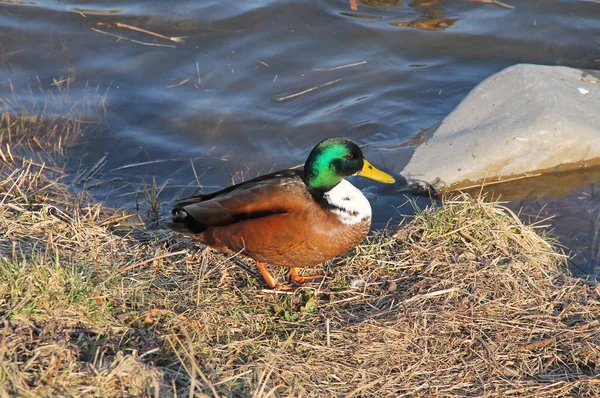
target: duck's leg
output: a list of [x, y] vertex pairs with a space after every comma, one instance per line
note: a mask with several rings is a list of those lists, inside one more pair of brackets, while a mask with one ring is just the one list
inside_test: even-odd
[[274, 289], [276, 289], [279, 285], [274, 277], [269, 271], [266, 266], [266, 263], [262, 262], [256, 261], [256, 266], [265, 281], [269, 288]]
[[288, 285], [281, 285], [277, 282], [275, 278], [268, 270], [266, 266], [266, 263], [262, 262], [256, 261], [256, 266], [269, 288], [277, 291], [284, 292], [294, 293], [297, 289], [296, 287]]
[[294, 267], [290, 267], [289, 272], [290, 282], [295, 285], [300, 286], [304, 284], [308, 281], [322, 279], [324, 278], [324, 275], [320, 275], [304, 276], [299, 275], [298, 268]]

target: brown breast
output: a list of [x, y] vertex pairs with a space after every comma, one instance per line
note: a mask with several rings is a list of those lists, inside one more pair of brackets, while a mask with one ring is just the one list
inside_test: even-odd
[[235, 253], [240, 252], [258, 261], [285, 267], [305, 267], [319, 264], [345, 252], [359, 244], [368, 233], [371, 222], [371, 218], [366, 218], [360, 223], [349, 225], [341, 223], [335, 214], [325, 210], [315, 202], [307, 201], [306, 205], [301, 209], [285, 214], [276, 214], [265, 217], [241, 221], [230, 225], [210, 227], [196, 238], [220, 250]]

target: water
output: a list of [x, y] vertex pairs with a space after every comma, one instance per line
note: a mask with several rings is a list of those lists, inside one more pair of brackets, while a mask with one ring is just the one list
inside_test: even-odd
[[[90, 169], [106, 152], [108, 163], [94, 178], [94, 182], [121, 180], [94, 188], [95, 195], [111, 204], [132, 208], [143, 201], [142, 184], [156, 182], [159, 187], [166, 186], [159, 195], [165, 211], [174, 198], [194, 193], [199, 184], [208, 191], [269, 171], [301, 164], [314, 145], [326, 136], [345, 135], [365, 145], [366, 157], [389, 172], [400, 173], [413, 151], [410, 140], [445, 117], [479, 81], [510, 65], [521, 62], [600, 69], [600, 3], [596, 1], [509, 1], [516, 9], [467, 1], [414, 0], [358, 1], [354, 11], [349, 0], [325, 1], [154, 1], [99, 1], [0, 1], [0, 82], [11, 80], [16, 87], [26, 86], [37, 78], [48, 88], [56, 77], [70, 77], [73, 96], [86, 84], [108, 90], [105, 126], [79, 138], [68, 151], [69, 171]], [[513, 201], [512, 206], [524, 206], [528, 214], [556, 214], [555, 229], [569, 247], [578, 252], [580, 272], [596, 275], [599, 261], [594, 220], [598, 219], [598, 187], [591, 191], [596, 179], [557, 200], [538, 193], [525, 202]], [[374, 204], [376, 228], [409, 210], [397, 207], [406, 200], [392, 188], [356, 180]], [[121, 28], [97, 24], [119, 22], [174, 37], [186, 36], [184, 45]], [[324, 84], [330, 84], [290, 99], [284, 98]], [[94, 29], [147, 44], [115, 38]], [[573, 229], [581, 232], [574, 241]]]

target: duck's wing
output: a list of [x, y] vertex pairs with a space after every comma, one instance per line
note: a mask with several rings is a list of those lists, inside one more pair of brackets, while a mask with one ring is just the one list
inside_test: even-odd
[[187, 198], [175, 205], [172, 211], [173, 223], [165, 223], [168, 227], [180, 232], [195, 234], [201, 233], [209, 227], [229, 225], [244, 220], [266, 217], [276, 214], [285, 214], [304, 208], [313, 201], [303, 181], [301, 171], [291, 170], [285, 170], [256, 178], [224, 189], [214, 193]]

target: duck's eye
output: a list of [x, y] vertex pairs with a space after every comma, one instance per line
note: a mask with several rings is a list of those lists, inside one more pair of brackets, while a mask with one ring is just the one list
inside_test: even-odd
[[354, 154], [350, 153], [348, 153], [343, 157], [349, 160], [353, 159], [355, 158]]

